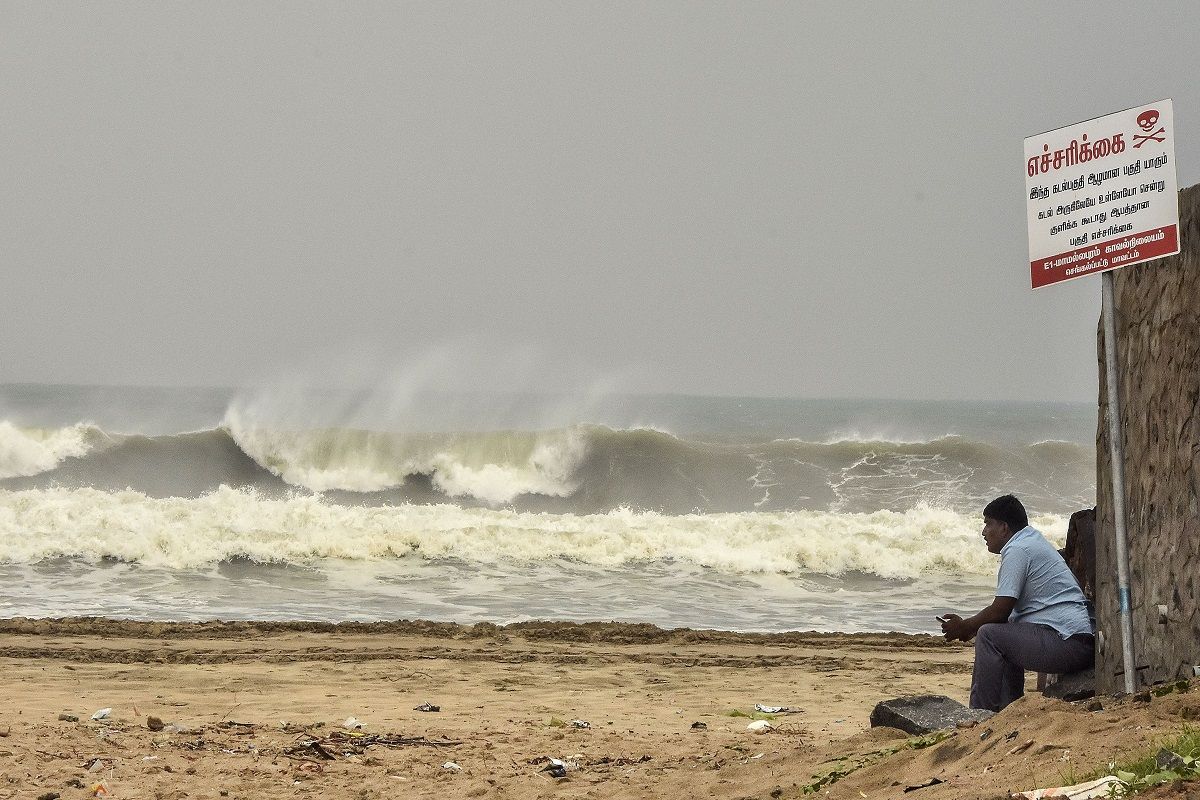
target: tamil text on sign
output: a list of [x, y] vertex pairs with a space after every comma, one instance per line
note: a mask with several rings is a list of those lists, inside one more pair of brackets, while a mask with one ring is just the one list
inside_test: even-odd
[[1030, 267], [1033, 288], [1179, 253], [1177, 181], [1174, 163], [1172, 102], [1162, 100], [1024, 139]]

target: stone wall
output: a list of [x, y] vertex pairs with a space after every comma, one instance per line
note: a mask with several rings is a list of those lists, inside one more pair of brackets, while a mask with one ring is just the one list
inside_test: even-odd
[[[1119, 385], [1125, 450], [1126, 501], [1135, 657], [1139, 686], [1193, 675], [1193, 665], [1200, 665], [1200, 363], [1200, 186], [1192, 186], [1179, 193], [1182, 252], [1177, 256], [1117, 270], [1114, 275]], [[1124, 678], [1113, 533], [1112, 491], [1107, 422], [1107, 395], [1104, 359], [1104, 331], [1101, 323], [1098, 338], [1100, 373], [1097, 464], [1098, 512], [1096, 538], [1098, 644], [1096, 678], [1099, 692], [1122, 691]]]

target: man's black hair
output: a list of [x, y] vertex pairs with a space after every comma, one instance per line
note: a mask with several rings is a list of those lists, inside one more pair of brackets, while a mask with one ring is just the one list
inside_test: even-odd
[[997, 498], [986, 505], [982, 516], [1004, 522], [1008, 525], [1010, 533], [1015, 533], [1028, 526], [1028, 519], [1026, 511], [1023, 505], [1015, 496], [1009, 494]]

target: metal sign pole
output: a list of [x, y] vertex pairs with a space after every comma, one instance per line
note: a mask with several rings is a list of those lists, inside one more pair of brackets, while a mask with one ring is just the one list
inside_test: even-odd
[[1121, 413], [1118, 386], [1115, 312], [1113, 271], [1107, 271], [1102, 274], [1102, 308], [1105, 348], [1107, 397], [1107, 415], [1113, 498], [1115, 539], [1125, 691], [1130, 694], [1136, 691], [1131, 604], [1126, 527], [1123, 440], [1121, 428]]

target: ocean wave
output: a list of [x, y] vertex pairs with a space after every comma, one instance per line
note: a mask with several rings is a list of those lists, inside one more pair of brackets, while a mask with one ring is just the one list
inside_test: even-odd
[[111, 438], [96, 426], [83, 422], [63, 428], [21, 428], [6, 420], [0, 420], [0, 479], [35, 475], [55, 468], [67, 458], [80, 458], [99, 445], [111, 442]]
[[85, 422], [59, 429], [29, 430], [0, 421], [0, 488], [13, 490], [61, 488], [130, 489], [154, 497], [197, 497], [223, 486], [252, 489], [271, 497], [298, 490], [330, 495], [338, 502], [356, 504], [448, 503], [559, 513], [597, 513], [625, 507], [666, 513], [823, 510], [838, 512], [904, 511], [922, 504], [964, 511], [977, 509], [999, 493], [1015, 492], [1033, 509], [1061, 514], [1094, 505], [1094, 447], [1065, 442], [1003, 445], [952, 435], [914, 444], [873, 439], [813, 442], [790, 438], [767, 441], [696, 441], [651, 428], [618, 429], [584, 424], [559, 429], [401, 433], [338, 428], [292, 429], [254, 425], [231, 413], [220, 428], [161, 436], [111, 435]]
[[[532, 513], [442, 505], [347, 506], [311, 494], [269, 499], [254, 490], [222, 488], [196, 498], [154, 498], [135, 492], [103, 492], [92, 489], [0, 491], [0, 562], [31, 563], [57, 558], [108, 559], [175, 569], [195, 569], [231, 560], [306, 565], [325, 559], [373, 561], [401, 558], [454, 559], [470, 563], [527, 563], [558, 559], [605, 567], [674, 560], [732, 573], [869, 573], [886, 578], [907, 579], [933, 573], [985, 575], [995, 571], [995, 561], [981, 544], [978, 516], [924, 506], [903, 512], [845, 513], [815, 512], [754, 512], [676, 516], [622, 509], [594, 515]], [[1037, 516], [1033, 522], [1060, 546], [1065, 536], [1066, 516]]]
[[[946, 433], [939, 436], [923, 438], [910, 438], [881, 432], [865, 433], [858, 431], [838, 431], [820, 441], [819, 444], [830, 445], [850, 444], [855, 445], [861, 444], [878, 445], [924, 445], [949, 440], [962, 438], [952, 433]], [[798, 442], [805, 441], [798, 439], [789, 439]]]
[[891, 452], [932, 453], [958, 457], [969, 463], [980, 463], [999, 457], [1006, 453], [1023, 453], [1027, 456], [1044, 453], [1073, 458], [1081, 458], [1093, 455], [1095, 451], [1094, 445], [1058, 440], [1046, 440], [1024, 444], [1006, 444], [979, 441], [956, 434], [947, 434], [927, 439], [908, 439], [867, 436], [838, 435], [819, 441], [811, 441], [797, 438], [777, 439], [774, 443], [790, 445], [800, 450], [831, 450], [849, 454]]
[[437, 490], [449, 498], [469, 497], [494, 505], [508, 503], [521, 494], [567, 497], [577, 489], [570, 479], [586, 452], [587, 438], [583, 429], [532, 432], [520, 431], [403, 434], [344, 429], [290, 431], [252, 426], [231, 410], [223, 426], [244, 453], [288, 484], [320, 492], [330, 491], [375, 492], [401, 487], [413, 476], [426, 476]]
[[1069, 462], [1084, 458], [1094, 458], [1095, 448], [1092, 444], [1085, 446], [1077, 443], [1061, 440], [1043, 440], [1026, 445], [1025, 449], [1035, 457], [1043, 459], [1052, 459]]

